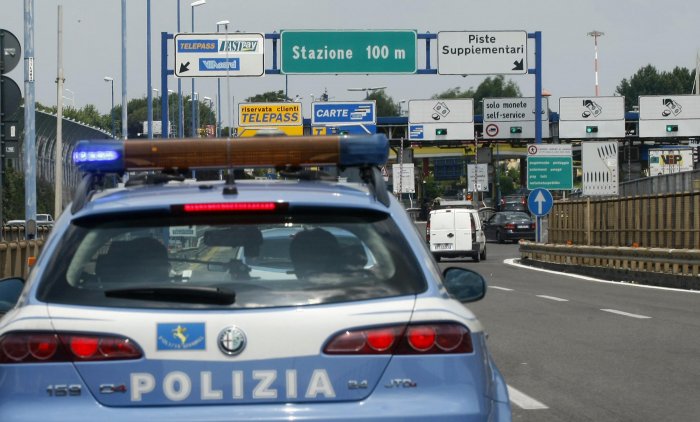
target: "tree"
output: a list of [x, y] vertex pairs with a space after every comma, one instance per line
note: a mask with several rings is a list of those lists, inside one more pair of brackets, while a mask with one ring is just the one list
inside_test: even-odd
[[284, 90], [279, 90], [277, 91], [270, 91], [247, 98], [246, 102], [256, 103], [275, 102], [282, 102], [291, 101], [291, 99], [285, 95]]
[[485, 98], [496, 98], [500, 97], [509, 98], [522, 96], [519, 86], [513, 81], [506, 81], [504, 75], [499, 75], [494, 77], [488, 77], [478, 86], [476, 90], [472, 88], [463, 91], [458, 87], [452, 88], [439, 94], [434, 95], [432, 99], [449, 99], [474, 98], [474, 114], [483, 114], [483, 105], [482, 100]]
[[[11, 167], [6, 167], [4, 173], [3, 182], [2, 215], [5, 220], [20, 219], [25, 219], [25, 197], [24, 174]], [[45, 213], [52, 214], [54, 205], [54, 189], [53, 185], [46, 181], [41, 179], [37, 179], [36, 189], [37, 209], [37, 213]]]
[[392, 97], [388, 96], [383, 90], [377, 90], [366, 96], [365, 100], [374, 100], [376, 103], [377, 116], [381, 117], [388, 116], [396, 116], [400, 115], [400, 105], [394, 101]]
[[686, 68], [675, 67], [671, 72], [660, 72], [650, 64], [639, 69], [630, 79], [624, 78], [616, 88], [616, 93], [625, 97], [625, 110], [633, 110], [633, 106], [638, 106], [638, 97], [641, 95], [662, 95], [685, 94], [691, 93], [692, 88], [695, 77], [695, 70], [691, 71]]

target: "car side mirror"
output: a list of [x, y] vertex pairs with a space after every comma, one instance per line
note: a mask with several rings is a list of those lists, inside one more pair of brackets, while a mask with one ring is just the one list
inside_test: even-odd
[[0, 281], [0, 316], [2, 316], [14, 307], [18, 300], [24, 287], [24, 280], [20, 278], [7, 278]]
[[478, 301], [484, 297], [486, 292], [486, 281], [480, 274], [468, 269], [456, 267], [451, 267], [444, 270], [443, 274], [444, 284], [448, 292], [458, 300], [463, 303]]

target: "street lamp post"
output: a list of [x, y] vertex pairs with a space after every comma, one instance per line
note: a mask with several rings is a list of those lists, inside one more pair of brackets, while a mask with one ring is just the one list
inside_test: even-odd
[[[206, 96], [202, 98], [204, 101], [209, 103], [209, 110], [211, 111], [214, 107], [212, 98]], [[206, 132], [206, 128], [208, 121], [208, 112], [207, 115], [206, 114], [204, 122], [205, 128], [205, 132], [208, 138], [209, 135], [207, 130]]]
[[[191, 30], [193, 34], [195, 30], [195, 22], [194, 13], [195, 7], [206, 4], [206, 0], [198, 0], [191, 3]], [[195, 137], [195, 132], [196, 128], [195, 124], [196, 100], [195, 98], [192, 104], [192, 136]], [[192, 77], [191, 82], [191, 87], [193, 98], [195, 95], [195, 79], [196, 78]]]
[[361, 91], [365, 92], [365, 99], [368, 97], [370, 92], [374, 92], [382, 90], [388, 88], [385, 86], [381, 87], [376, 87], [356, 88], [347, 88], [348, 91]]
[[110, 82], [111, 86], [111, 108], [110, 112], [112, 124], [112, 136], [114, 139], [115, 135], [115, 128], [114, 107], [114, 81], [112, 77], [106, 76], [105, 76], [103, 81]]
[[168, 111], [168, 117], [169, 123], [168, 121], [169, 126], [168, 131], [168, 135], [171, 137], [175, 137], [172, 130], [169, 129], [173, 126], [171, 126], [174, 122], [172, 118], [170, 101], [171, 95], [172, 94], [174, 94], [174, 90], [167, 89], [168, 95], [167, 99]]
[[[154, 118], [158, 119], [158, 115], [157, 110], [158, 100], [156, 100], [154, 105], [153, 107], [152, 116], [157, 116]], [[152, 88], [152, 90], [155, 94], [155, 97], [158, 98], [159, 96], [159, 89], [157, 88]], [[155, 128], [152, 128], [152, 134], [155, 135]], [[159, 134], [160, 135], [162, 135], [162, 127], [161, 125], [161, 130]]]
[[[217, 113], [216, 132], [216, 136], [218, 139], [221, 135], [221, 128], [222, 124], [221, 117], [221, 89], [220, 78], [217, 78]], [[231, 23], [227, 20], [223, 20], [216, 23], [218, 34], [221, 25], [225, 25], [226, 33], [226, 37], [228, 37], [228, 24]], [[228, 75], [228, 57], [227, 59], [227, 77]], [[227, 55], [228, 53], [228, 46], [226, 46]], [[227, 82], [228, 84], [228, 77]]]
[[594, 30], [586, 35], [594, 37], [595, 54], [594, 58], [595, 80], [595, 95], [599, 97], [599, 90], [598, 67], [598, 47], [597, 38], [605, 34], [603, 32]]

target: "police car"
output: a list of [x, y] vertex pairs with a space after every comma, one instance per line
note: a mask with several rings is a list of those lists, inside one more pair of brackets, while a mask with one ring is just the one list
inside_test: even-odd
[[[83, 141], [74, 148], [73, 161], [86, 173], [70, 207], [61, 215], [26, 281], [11, 278], [0, 282], [0, 301], [8, 309], [0, 321], [0, 420], [141, 421], [351, 421], [509, 421], [511, 417], [506, 385], [488, 351], [483, 326], [463, 304], [483, 298], [486, 281], [474, 271], [454, 267], [441, 272], [409, 217], [393, 196], [389, 195], [378, 167], [387, 160], [388, 142], [382, 134], [366, 137], [339, 136], [157, 141]], [[276, 169], [276, 180], [235, 180], [236, 169], [262, 167]], [[183, 177], [192, 169], [221, 168], [222, 180], [194, 181]], [[127, 182], [113, 186], [116, 174]]]

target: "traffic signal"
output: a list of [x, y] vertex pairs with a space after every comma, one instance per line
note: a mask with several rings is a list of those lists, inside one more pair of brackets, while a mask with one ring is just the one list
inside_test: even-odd
[[596, 126], [586, 126], [586, 133], [597, 133], [598, 131], [598, 127]]
[[666, 132], [669, 133], [674, 132], [678, 132], [678, 125], [666, 125]]
[[435, 129], [435, 135], [438, 136], [443, 135], [447, 135], [447, 129], [443, 128], [437, 128], [439, 129]]
[[510, 133], [513, 134], [521, 134], [522, 132], [522, 127], [520, 126], [511, 126], [510, 129]]

